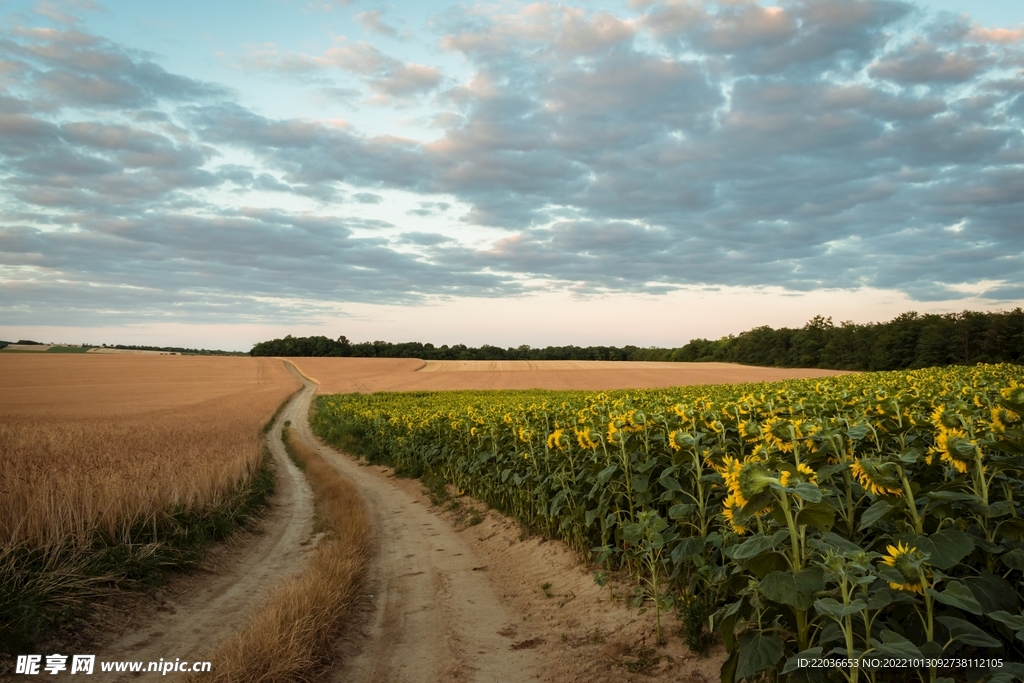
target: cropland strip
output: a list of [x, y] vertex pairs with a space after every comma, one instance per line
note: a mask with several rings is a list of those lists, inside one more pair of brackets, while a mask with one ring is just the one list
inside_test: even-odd
[[86, 358], [82, 355], [25, 354], [0, 357], [0, 490], [5, 493], [0, 518], [0, 614], [6, 624], [0, 650], [37, 642], [54, 633], [56, 624], [104, 591], [157, 581], [168, 567], [194, 564], [200, 554], [199, 540], [221, 538], [254, 512], [253, 486], [263, 466], [261, 425], [293, 388], [294, 381], [280, 362], [271, 359], [109, 358]]
[[[353, 444], [372, 461], [445, 481], [530, 525], [561, 537], [583, 554], [595, 549], [607, 569], [630, 572], [654, 609], [681, 605], [688, 624], [715, 626], [730, 654], [722, 681], [772, 677], [841, 638], [850, 653], [855, 647], [883, 654], [896, 647], [958, 657], [965, 651], [1003, 658], [989, 670], [999, 682], [1024, 677], [1022, 569], [1024, 437], [1024, 366], [1001, 364], [876, 373], [774, 383], [598, 392], [460, 392], [355, 394], [319, 397], [312, 428], [331, 443]], [[883, 641], [853, 627], [853, 613], [887, 633]], [[886, 681], [924, 680], [925, 671], [887, 672]], [[701, 648], [707, 631], [689, 631], [688, 641]], [[938, 664], [944, 677], [960, 676], [955, 664]], [[836, 637], [819, 625], [832, 623]], [[857, 683], [856, 666], [847, 677]]]
[[846, 373], [842, 371], [814, 369], [754, 367], [728, 363], [678, 363], [587, 361], [424, 361], [412, 359], [325, 358], [292, 358], [293, 362], [305, 375], [318, 378], [320, 394], [389, 391], [423, 391], [477, 389], [609, 390], [631, 388], [659, 388], [705, 384], [740, 383], [823, 377]]
[[[162, 602], [159, 613], [139, 615], [122, 636], [99, 650], [105, 660], [155, 661], [169, 656], [185, 660], [205, 660], [213, 662], [213, 674], [218, 674], [222, 662], [211, 658], [208, 652], [211, 645], [227, 641], [262, 607], [282, 582], [299, 573], [313, 555], [315, 545], [309, 542], [313, 534], [313, 493], [302, 473], [287, 456], [281, 438], [283, 421], [297, 418], [299, 405], [309, 405], [298, 393], [281, 412], [267, 436], [267, 444], [272, 454], [277, 473], [277, 487], [269, 512], [262, 521], [259, 535], [252, 535], [245, 544], [227, 554], [218, 566], [206, 566], [197, 574], [174, 585], [179, 596]], [[134, 680], [128, 673], [122, 680]]]
[[[286, 449], [306, 475], [313, 489], [319, 542], [309, 562], [300, 574], [282, 584], [237, 635], [227, 640], [209, 659], [217, 664], [212, 675], [200, 675], [199, 679], [216, 683], [266, 683], [291, 680], [307, 680], [311, 674], [331, 661], [331, 646], [355, 601], [359, 581], [365, 569], [371, 542], [371, 533], [366, 509], [353, 484], [343, 477], [316, 452], [285, 427], [283, 437]], [[299, 401], [292, 401], [286, 411], [291, 419], [302, 420], [304, 415], [295, 409]], [[314, 388], [310, 386], [302, 394], [307, 401]]]

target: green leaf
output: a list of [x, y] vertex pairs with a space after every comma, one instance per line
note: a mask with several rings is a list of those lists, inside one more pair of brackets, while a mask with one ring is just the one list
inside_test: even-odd
[[822, 497], [822, 492], [817, 486], [808, 482], [800, 482], [793, 489], [794, 493], [801, 498], [810, 503], [817, 503], [821, 501]]
[[825, 481], [834, 474], [848, 468], [848, 463], [840, 463], [833, 465], [825, 465], [817, 470], [818, 479], [821, 481]]
[[977, 495], [951, 490], [934, 490], [923, 494], [930, 499], [949, 502], [964, 501], [976, 501], [980, 500]]
[[607, 483], [615, 473], [618, 469], [618, 464], [612, 464], [607, 467], [600, 472], [597, 476], [597, 482], [602, 485]]
[[782, 671], [784, 675], [803, 668], [800, 660], [812, 660], [820, 658], [823, 652], [823, 647], [815, 647], [800, 652], [788, 659]]
[[649, 476], [644, 474], [645, 475], [633, 475], [630, 480], [631, 482], [632, 490], [636, 493], [642, 493], [647, 491], [649, 487]]
[[986, 570], [982, 570], [975, 576], [971, 576], [961, 579], [971, 591], [975, 598], [982, 607], [983, 613], [1001, 610], [1016, 611], [1019, 601], [1015, 587], [1002, 577], [991, 573]]
[[1016, 507], [1013, 501], [1005, 500], [988, 506], [979, 505], [977, 508], [985, 517], [992, 518], [998, 518], [1013, 513]]
[[917, 448], [908, 448], [898, 456], [902, 462], [906, 464], [915, 464], [921, 459], [922, 454]]
[[862, 513], [859, 529], [862, 531], [869, 528], [889, 515], [895, 508], [887, 501], [883, 499], [879, 499], [866, 510]]
[[834, 526], [835, 520], [835, 513], [833, 508], [826, 503], [819, 502], [808, 505], [798, 512], [795, 521], [798, 525], [804, 525], [816, 528], [822, 531], [829, 531]]
[[784, 537], [789, 533], [783, 530], [769, 537], [762, 534], [756, 534], [747, 539], [742, 543], [731, 550], [731, 558], [737, 560], [744, 560], [752, 558], [767, 550], [771, 549]]
[[994, 620], [1006, 626], [1012, 631], [1014, 631], [1017, 638], [1024, 641], [1024, 615], [1014, 615], [1002, 610], [988, 613], [988, 616]]
[[662, 476], [658, 481], [663, 488], [669, 491], [681, 491], [682, 487], [678, 480], [673, 477], [666, 477]]
[[852, 440], [855, 441], [862, 439], [871, 432], [870, 428], [863, 424], [858, 424], [848, 429], [846, 432], [847, 437]]
[[990, 667], [989, 671], [992, 676], [987, 683], [1017, 683], [1021, 680], [1024, 680], [1024, 664], [1015, 662], [1004, 662], [1001, 667]]
[[1004, 554], [1000, 558], [1003, 564], [1008, 568], [1018, 570], [1024, 571], [1024, 549], [1016, 549]]
[[820, 614], [824, 614], [832, 617], [838, 620], [848, 615], [859, 613], [867, 607], [867, 603], [860, 599], [853, 600], [849, 605], [845, 605], [834, 598], [823, 598], [814, 601], [814, 608]]
[[701, 554], [703, 552], [705, 545], [704, 539], [698, 536], [682, 539], [673, 549], [671, 553], [671, 559], [676, 565], [680, 564], [685, 560]]
[[643, 536], [643, 527], [638, 523], [634, 523], [623, 527], [621, 532], [622, 538], [630, 543], [637, 544]]
[[[735, 673], [739, 654], [739, 650], [733, 649], [726, 660], [723, 664], [720, 670], [720, 683], [734, 683], [735, 679]], [[726, 645], [727, 649], [729, 647], [727, 643]]]
[[862, 551], [861, 547], [847, 539], [833, 532], [827, 532], [822, 535], [820, 540], [832, 547], [837, 548], [845, 553], [857, 553]]
[[785, 572], [774, 572], [767, 575], [759, 584], [759, 590], [766, 597], [774, 601], [801, 609], [809, 609], [814, 603], [813, 593], [826, 589], [823, 574], [820, 568], [815, 567], [804, 569], [797, 573]]
[[676, 504], [671, 507], [668, 512], [669, 517], [674, 520], [684, 519], [690, 516], [696, 508], [695, 504], [689, 503], [685, 504]]
[[1024, 519], [1016, 518], [1009, 518], [1001, 522], [997, 527], [997, 531], [1000, 535], [1013, 540], [1020, 541], [1024, 541]]
[[878, 654], [882, 656], [897, 657], [922, 657], [921, 650], [910, 641], [903, 636], [889, 630], [883, 630], [880, 635], [881, 641], [871, 638], [871, 643], [876, 649]]
[[758, 579], [762, 579], [769, 574], [775, 571], [789, 571], [790, 566], [784, 554], [780, 550], [776, 550], [769, 552], [765, 552], [755, 557], [741, 563], [743, 567], [755, 575]]
[[941, 593], [933, 589], [929, 588], [928, 593], [931, 597], [941, 603], [967, 611], [974, 614], [979, 615], [983, 613], [982, 607], [967, 586], [959, 581], [954, 580], [947, 583], [945, 588]]
[[738, 679], [748, 678], [774, 665], [782, 658], [784, 651], [784, 643], [777, 635], [767, 635], [762, 632], [756, 632], [745, 635], [740, 639], [738, 660], [735, 675]]
[[867, 606], [869, 610], [875, 611], [886, 607], [893, 602], [892, 589], [885, 589], [883, 590], [875, 590], [870, 593]]
[[972, 551], [974, 547], [973, 541], [967, 533], [953, 529], [945, 529], [929, 536], [907, 533], [896, 536], [896, 540], [915, 548], [929, 555], [928, 563], [941, 570], [949, 569], [958, 563]]
[[879, 565], [877, 568], [877, 573], [879, 577], [891, 583], [902, 584], [906, 582], [905, 578], [899, 570], [885, 565]]
[[948, 616], [940, 616], [936, 619], [948, 628], [951, 639], [959, 640], [966, 644], [981, 647], [1001, 647], [1002, 643], [988, 634], [978, 627], [971, 623], [965, 620]]

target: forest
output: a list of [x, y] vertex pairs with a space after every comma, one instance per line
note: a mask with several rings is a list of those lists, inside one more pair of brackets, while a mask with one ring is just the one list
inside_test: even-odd
[[1024, 310], [1017, 308], [1008, 311], [935, 314], [904, 313], [887, 322], [859, 324], [848, 321], [834, 324], [831, 317], [815, 316], [801, 328], [777, 328], [763, 326], [715, 340], [695, 339], [678, 348], [593, 346], [503, 347], [488, 345], [473, 348], [462, 344], [437, 346], [420, 342], [395, 343], [382, 341], [351, 343], [344, 335], [334, 339], [325, 336], [291, 337], [260, 342], [249, 353], [253, 356], [313, 356], [418, 358], [425, 360], [604, 360], [629, 361], [728, 362], [760, 366], [821, 368], [851, 370], [892, 370], [1002, 362], [1020, 363], [1024, 357]]

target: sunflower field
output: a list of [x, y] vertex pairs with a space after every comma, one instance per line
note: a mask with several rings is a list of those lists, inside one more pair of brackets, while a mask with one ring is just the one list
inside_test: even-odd
[[985, 681], [1005, 683], [1024, 677], [1024, 367], [1005, 364], [846, 375], [814, 380], [605, 392], [471, 391], [319, 396], [310, 422], [323, 439], [410, 474], [428, 472], [530, 526], [558, 537], [610, 570], [624, 570], [636, 579], [637, 600], [659, 611], [676, 608], [683, 617], [688, 642], [698, 649], [715, 632], [728, 650], [721, 680], [862, 681]]

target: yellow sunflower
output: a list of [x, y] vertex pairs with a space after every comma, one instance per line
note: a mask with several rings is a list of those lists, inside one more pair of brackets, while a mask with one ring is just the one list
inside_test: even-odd
[[940, 429], [939, 435], [935, 439], [935, 445], [930, 448], [929, 452], [940, 456], [941, 460], [952, 466], [960, 473], [966, 474], [973, 463], [981, 458], [981, 452], [976, 442], [969, 439], [967, 435], [963, 430], [945, 429]]
[[902, 576], [904, 581], [900, 583], [889, 581], [889, 586], [896, 590], [923, 594], [923, 588], [921, 582], [921, 567], [925, 558], [916, 548], [898, 542], [896, 546], [887, 545], [887, 555], [883, 556], [882, 562], [898, 571]]
[[862, 458], [851, 463], [851, 471], [863, 488], [872, 494], [877, 496], [890, 495], [899, 497], [903, 495], [901, 482], [895, 476], [895, 464], [886, 463], [876, 458]]

